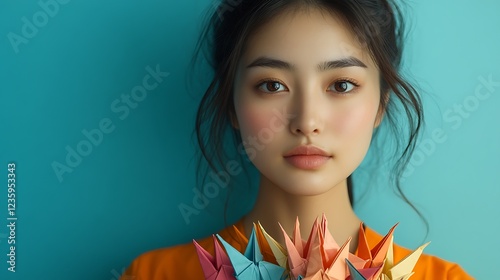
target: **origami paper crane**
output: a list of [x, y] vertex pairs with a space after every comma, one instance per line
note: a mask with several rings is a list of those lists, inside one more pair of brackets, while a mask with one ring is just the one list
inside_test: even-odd
[[367, 264], [365, 266], [365, 270], [369, 268], [382, 268], [371, 278], [361, 278], [350, 270], [351, 274], [359, 278], [351, 278], [351, 280], [364, 279], [368, 280], [372, 279], [389, 280], [404, 280], [409, 278], [413, 273], [413, 269], [422, 253], [424, 249], [430, 242], [423, 245], [407, 256], [398, 263], [394, 265], [393, 248], [393, 233], [395, 228], [398, 224], [394, 225], [388, 233], [373, 249], [369, 249], [368, 244], [364, 230], [361, 224], [359, 233], [358, 256], [368, 260]]
[[215, 252], [214, 257], [202, 247], [194, 240], [193, 240], [205, 277], [206, 280], [234, 280], [234, 270], [228, 257], [220, 245], [217, 241], [216, 237], [212, 235], [214, 246]]
[[308, 260], [314, 260], [308, 264], [305, 277], [300, 276], [296, 279], [312, 280], [342, 280], [346, 278], [346, 267], [345, 260], [347, 259], [349, 252], [348, 250], [351, 239], [348, 239], [339, 250], [332, 262], [332, 266], [324, 268], [321, 260], [317, 261], [317, 257], [312, 257], [319, 254], [320, 259], [321, 258], [321, 254], [319, 246], [313, 245], [314, 249], [311, 250], [311, 255]]
[[218, 235], [217, 236], [226, 250], [231, 263], [234, 269], [236, 279], [241, 280], [276, 280], [285, 279], [287, 275], [285, 273], [285, 268], [279, 266], [263, 260], [263, 256], [260, 251], [255, 232], [255, 226], [253, 227], [244, 255], [242, 254], [228, 243], [224, 239]]
[[313, 225], [312, 230], [306, 243], [301, 239], [298, 218], [296, 221], [294, 232], [294, 238], [293, 243], [282, 227], [285, 240], [285, 244], [288, 254], [288, 261], [290, 272], [292, 279], [340, 279], [344, 280], [346, 277], [346, 266], [345, 259], [349, 259], [356, 267], [360, 269], [364, 268], [366, 261], [349, 252], [350, 238], [345, 242], [342, 247], [338, 246], [328, 229], [327, 221], [324, 214], [320, 223], [318, 218]]
[[392, 249], [392, 242], [393, 234], [394, 230], [398, 224], [394, 225], [379, 243], [372, 249], [370, 249], [368, 243], [366, 235], [362, 224], [360, 224], [358, 239], [358, 257], [363, 259], [368, 260], [364, 268], [369, 268], [378, 267], [382, 266], [387, 253], [390, 247]]

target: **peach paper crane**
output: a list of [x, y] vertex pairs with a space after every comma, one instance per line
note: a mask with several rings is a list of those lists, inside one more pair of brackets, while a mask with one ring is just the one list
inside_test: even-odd
[[[320, 266], [316, 265], [308, 265], [305, 277], [299, 276], [298, 279], [311, 280], [344, 280], [346, 277], [346, 265], [345, 261], [348, 257], [349, 253], [348, 249], [350, 244], [351, 238], [349, 238], [338, 251], [333, 260], [331, 266], [325, 269], [322, 262]], [[318, 250], [319, 246], [312, 246], [318, 248], [318, 249], [312, 249], [312, 254], [321, 256], [321, 252]], [[314, 259], [314, 257], [311, 256], [310, 259]], [[311, 262], [308, 264], [312, 264]]]
[[345, 242], [342, 247], [338, 246], [328, 229], [327, 221], [324, 214], [320, 223], [318, 218], [313, 225], [312, 229], [307, 242], [301, 239], [298, 218], [296, 221], [293, 238], [293, 243], [282, 227], [285, 240], [285, 244], [288, 254], [288, 263], [292, 279], [339, 279], [344, 280], [348, 276], [347, 271], [347, 266], [345, 260], [349, 259], [356, 268], [361, 269], [365, 267], [366, 261], [349, 252], [350, 238]]
[[216, 238], [215, 235], [212, 235], [214, 244], [214, 251], [215, 249], [214, 257], [202, 247], [194, 240], [193, 240], [205, 277], [206, 280], [234, 280], [234, 270], [228, 257], [221, 247]]
[[256, 241], [255, 224], [254, 226], [244, 254], [242, 254], [218, 235], [217, 236], [226, 250], [231, 263], [234, 269], [236, 279], [241, 280], [275, 280], [286, 279], [285, 268], [263, 260], [263, 256], [260, 250], [257, 240]]

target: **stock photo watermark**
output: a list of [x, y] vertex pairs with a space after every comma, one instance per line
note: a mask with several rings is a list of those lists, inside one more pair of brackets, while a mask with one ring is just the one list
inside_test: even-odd
[[227, 12], [231, 12], [243, 1], [241, 0], [226, 0], [228, 1], [224, 1], [221, 3], [215, 3], [212, 5], [217, 6], [217, 14], [220, 20], [223, 21], [224, 19], [224, 14]]
[[16, 272], [16, 232], [16, 225], [17, 219], [16, 210], [16, 164], [12, 162], [7, 164], [7, 210], [8, 216], [6, 219], [6, 226], [8, 230], [7, 239], [8, 248], [7, 259], [8, 266], [7, 270], [11, 272]]
[[[475, 111], [477, 111], [481, 103], [487, 100], [496, 92], [497, 88], [500, 88], [500, 82], [494, 81], [491, 74], [486, 78], [480, 75], [478, 78], [479, 83], [476, 87], [473, 94], [467, 96], [459, 103], [455, 103], [452, 108], [448, 108], [442, 115], [443, 121], [447, 124], [449, 124], [452, 130], [457, 130], [461, 127], [464, 120], [470, 118]], [[422, 140], [421, 143], [417, 146], [403, 175], [403, 179], [407, 178], [412, 175], [416, 167], [421, 166], [425, 161], [429, 157], [434, 153], [438, 145], [446, 142], [448, 138], [447, 132], [441, 128], [435, 128], [432, 132], [430, 137]]]
[[[237, 160], [228, 160], [224, 168], [216, 173], [210, 171], [208, 175], [213, 181], [208, 183], [203, 186], [203, 194], [196, 186], [192, 190], [194, 194], [191, 201], [191, 204], [181, 203], [177, 206], [187, 226], [191, 223], [191, 215], [197, 215], [209, 205], [211, 199], [216, 198], [219, 194], [221, 189], [226, 188], [230, 182], [232, 176], [239, 176], [244, 169]], [[238, 147], [238, 152], [242, 155], [248, 155], [248, 161], [254, 159], [258, 151], [260, 152], [264, 150], [267, 144], [273, 141], [275, 133], [279, 132], [285, 129], [285, 124], [296, 115], [287, 113], [285, 108], [281, 111], [276, 109], [273, 111], [274, 115], [269, 122], [269, 127], [264, 128], [259, 131], [256, 136], [248, 136]]]
[[[57, 178], [61, 184], [64, 180], [63, 176], [67, 173], [72, 173], [76, 167], [80, 165], [85, 157], [89, 156], [93, 151], [97, 147], [103, 142], [106, 134], [110, 134], [115, 130], [116, 126], [112, 118], [104, 117], [98, 123], [96, 128], [81, 130], [82, 139], [73, 146], [69, 145], [65, 145], [66, 155], [63, 162], [53, 161], [51, 165]], [[110, 111], [116, 115], [120, 121], [124, 121], [130, 115], [131, 111], [138, 107], [139, 103], [144, 101], [147, 97], [148, 93], [156, 89], [170, 73], [161, 71], [158, 64], [154, 69], [150, 66], [144, 67], [147, 73], [143, 78], [141, 84], [133, 87], [128, 94], [123, 94], [118, 98], [114, 100], [110, 103]]]
[[28, 44], [30, 40], [34, 38], [38, 34], [39, 30], [46, 26], [49, 22], [50, 18], [54, 18], [58, 14], [60, 10], [62, 5], [65, 5], [71, 1], [69, 0], [41, 0], [37, 2], [40, 9], [33, 14], [30, 18], [23, 16], [21, 19], [22, 25], [19, 33], [11, 32], [7, 33], [7, 38], [16, 54], [20, 53], [19, 46], [22, 44]]

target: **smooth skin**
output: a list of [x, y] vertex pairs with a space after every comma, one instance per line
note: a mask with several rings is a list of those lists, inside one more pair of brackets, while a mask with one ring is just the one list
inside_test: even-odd
[[[298, 215], [301, 225], [301, 235], [306, 238], [315, 219], [325, 213], [329, 223], [329, 229], [335, 239], [341, 243], [352, 237], [350, 251], [354, 252], [357, 247], [357, 235], [361, 221], [354, 212], [349, 202], [346, 179], [360, 165], [368, 150], [374, 129], [380, 124], [383, 114], [380, 108], [380, 84], [377, 66], [349, 28], [338, 16], [311, 7], [294, 12], [284, 12], [257, 30], [249, 39], [239, 63], [234, 86], [234, 103], [236, 115], [232, 119], [233, 126], [240, 131], [246, 150], [252, 149], [252, 153], [246, 153], [261, 175], [258, 195], [254, 208], [244, 217], [245, 235], [250, 236], [253, 222], [260, 221], [268, 233], [284, 244], [283, 234], [277, 222], [290, 234]], [[312, 145], [326, 151], [331, 157], [321, 167], [311, 170], [297, 168], [285, 160], [284, 154], [299, 145]], [[288, 68], [281, 63], [253, 63], [263, 57], [288, 63]], [[328, 61], [337, 61], [325, 69], [319, 70], [318, 65]], [[286, 118], [277, 117], [278, 112], [286, 112]], [[254, 139], [253, 145], [244, 139]]]

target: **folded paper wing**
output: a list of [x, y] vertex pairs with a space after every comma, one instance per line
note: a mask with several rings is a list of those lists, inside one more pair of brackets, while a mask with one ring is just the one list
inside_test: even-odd
[[351, 240], [351, 238], [349, 238], [338, 251], [334, 258], [332, 263], [330, 266], [326, 271], [327, 275], [340, 279], [345, 279], [347, 275], [346, 274], [346, 261], [344, 260], [347, 260], [349, 255], [349, 248]]
[[204, 273], [206, 280], [234, 280], [234, 270], [228, 257], [221, 247], [214, 235], [212, 235], [213, 240], [214, 244], [215, 256], [213, 256], [196, 242], [197, 241], [193, 240], [194, 245], [196, 249], [202, 269]]
[[297, 231], [294, 232], [294, 241], [292, 241], [280, 224], [280, 227], [283, 233], [285, 241], [285, 247], [287, 251], [288, 259], [288, 264], [290, 272], [292, 279], [300, 279], [299, 277], [306, 274], [307, 264], [308, 262], [307, 257], [304, 253], [302, 240], [297, 240], [297, 238], [300, 238], [300, 233], [296, 234]]
[[[277, 263], [282, 267], [286, 269], [288, 268], [287, 263], [287, 259], [288, 257], [285, 248], [280, 244], [266, 232], [260, 223], [261, 222], [258, 222], [258, 226], [257, 237], [258, 239], [263, 237], [259, 237], [259, 235], [263, 236], [267, 243], [275, 258]], [[260, 241], [259, 244], [261, 243]]]
[[394, 225], [379, 243], [372, 249], [370, 249], [368, 243], [364, 229], [361, 223], [358, 238], [358, 257], [363, 259], [368, 260], [364, 268], [370, 268], [382, 266], [383, 262], [389, 249], [393, 247], [391, 242], [393, 235], [394, 230], [398, 224]]
[[389, 250], [387, 254], [387, 258], [383, 268], [383, 273], [387, 278], [383, 279], [393, 279], [391, 280], [401, 279], [401, 280], [410, 278], [411, 275], [413, 275], [413, 270], [424, 249], [428, 246], [430, 242], [428, 242], [417, 248], [416, 250], [394, 265], [393, 256], [393, 249], [392, 251], [393, 244], [393, 240], [391, 237], [391, 245]]
[[[320, 235], [324, 240], [322, 243], [324, 262], [324, 267], [331, 267], [333, 260], [338, 258], [338, 251], [342, 249], [339, 246], [336, 242], [328, 229], [328, 225], [327, 220], [325, 214], [323, 214], [322, 219], [320, 230]], [[347, 251], [349, 261], [358, 269], [362, 268], [366, 265], [367, 261]], [[349, 250], [349, 246], [347, 246], [347, 250]], [[346, 245], [344, 243], [343, 247]]]
[[383, 267], [368, 268], [357, 270], [351, 262], [347, 259], [346, 258], [346, 263], [348, 267], [350, 275], [347, 279], [348, 280], [376, 280], [380, 279], [378, 277], [382, 268]]

